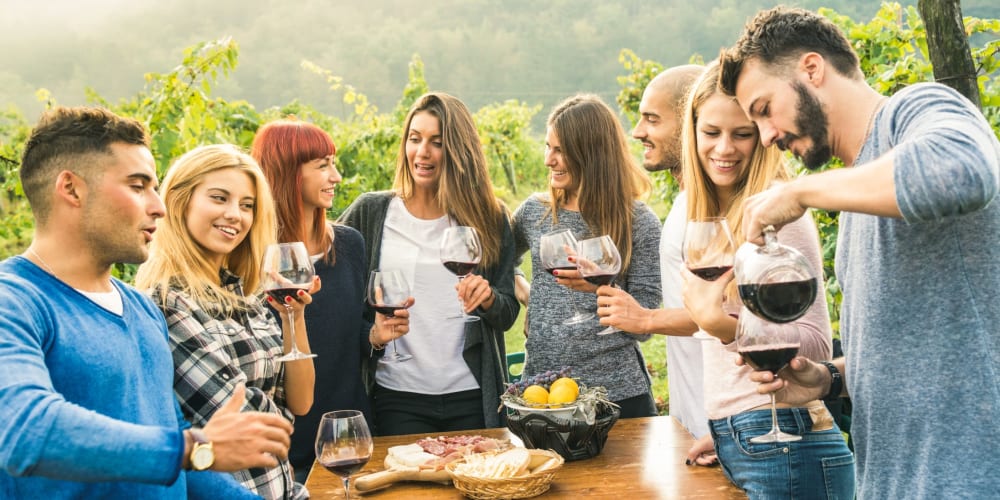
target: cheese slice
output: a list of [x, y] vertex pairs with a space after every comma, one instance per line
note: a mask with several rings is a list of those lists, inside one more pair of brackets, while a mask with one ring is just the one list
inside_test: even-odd
[[387, 460], [390, 456], [396, 464], [408, 467], [419, 467], [427, 462], [440, 458], [432, 454], [425, 452], [421, 446], [417, 444], [409, 444], [390, 447], [387, 453]]

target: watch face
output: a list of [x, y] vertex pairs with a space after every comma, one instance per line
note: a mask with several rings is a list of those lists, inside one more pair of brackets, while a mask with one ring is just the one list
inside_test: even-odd
[[214, 452], [210, 446], [200, 445], [193, 451], [191, 459], [192, 467], [198, 470], [202, 470], [206, 469], [212, 465], [214, 461]]

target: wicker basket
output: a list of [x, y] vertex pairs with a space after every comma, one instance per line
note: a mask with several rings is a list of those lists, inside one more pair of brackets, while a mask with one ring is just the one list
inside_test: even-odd
[[565, 461], [559, 454], [550, 451], [552, 457], [557, 459], [556, 465], [543, 471], [522, 476], [502, 479], [489, 479], [465, 475], [455, 472], [455, 467], [465, 460], [458, 460], [447, 464], [445, 468], [452, 478], [453, 484], [464, 495], [469, 498], [486, 500], [493, 499], [517, 499], [534, 497], [543, 493], [549, 489], [555, 474]]
[[552, 417], [543, 413], [507, 414], [507, 425], [513, 433], [519, 437], [527, 448], [551, 449], [555, 451], [567, 461], [586, 459], [598, 455], [601, 451], [608, 437], [608, 433], [619, 417], [620, 411], [617, 407], [606, 404], [600, 404], [594, 423], [589, 425], [583, 420]]

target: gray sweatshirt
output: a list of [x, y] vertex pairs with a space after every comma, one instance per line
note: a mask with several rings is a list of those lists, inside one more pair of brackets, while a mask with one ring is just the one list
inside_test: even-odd
[[958, 93], [939, 84], [916, 84], [895, 94], [876, 117], [874, 129], [863, 146], [856, 163], [860, 165], [893, 151], [896, 198], [903, 220], [847, 212], [841, 216], [835, 269], [845, 295], [840, 322], [847, 362], [846, 380], [854, 405], [852, 429], [856, 442], [858, 498], [991, 498], [1000, 490], [1000, 362], [1000, 243], [1000, 144], [980, 112]]
[[[574, 325], [562, 325], [563, 321], [577, 310], [594, 312], [597, 306], [595, 294], [574, 291], [556, 283], [555, 278], [544, 270], [539, 259], [539, 241], [541, 235], [556, 229], [569, 228], [579, 240], [594, 236], [578, 211], [560, 210], [558, 214], [559, 223], [553, 226], [546, 202], [537, 194], [528, 198], [515, 212], [513, 218], [516, 255], [521, 256], [530, 249], [533, 274], [527, 319], [529, 332], [527, 336], [525, 374], [530, 375], [567, 366], [572, 367], [572, 375], [588, 386], [604, 386], [613, 402], [650, 392], [650, 380], [638, 342], [648, 340], [649, 335], [636, 335], [622, 332], [601, 336], [595, 334], [604, 328], [596, 318], [588, 322]], [[660, 271], [658, 250], [660, 237], [660, 221], [648, 206], [636, 201], [633, 211], [632, 264], [615, 282], [647, 308], [657, 307], [661, 299]]]

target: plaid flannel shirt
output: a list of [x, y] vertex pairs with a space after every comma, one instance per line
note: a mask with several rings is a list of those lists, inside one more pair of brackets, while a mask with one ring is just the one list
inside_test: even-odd
[[[194, 426], [203, 427], [210, 418], [231, 396], [236, 386], [241, 383], [246, 384], [246, 402], [243, 409], [278, 414], [294, 422], [294, 416], [286, 407], [283, 366], [273, 360], [283, 352], [281, 328], [269, 310], [256, 298], [250, 297], [250, 310], [221, 312], [207, 311], [177, 289], [171, 288], [167, 293], [164, 310], [175, 367], [174, 390], [186, 419]], [[234, 477], [250, 490], [267, 499], [309, 498], [304, 486], [295, 483], [291, 467], [287, 460], [281, 460], [278, 467], [247, 469], [233, 473]], [[223, 268], [220, 273], [221, 283], [231, 291], [243, 295], [241, 279]], [[157, 291], [152, 296], [157, 304], [163, 304]]]

